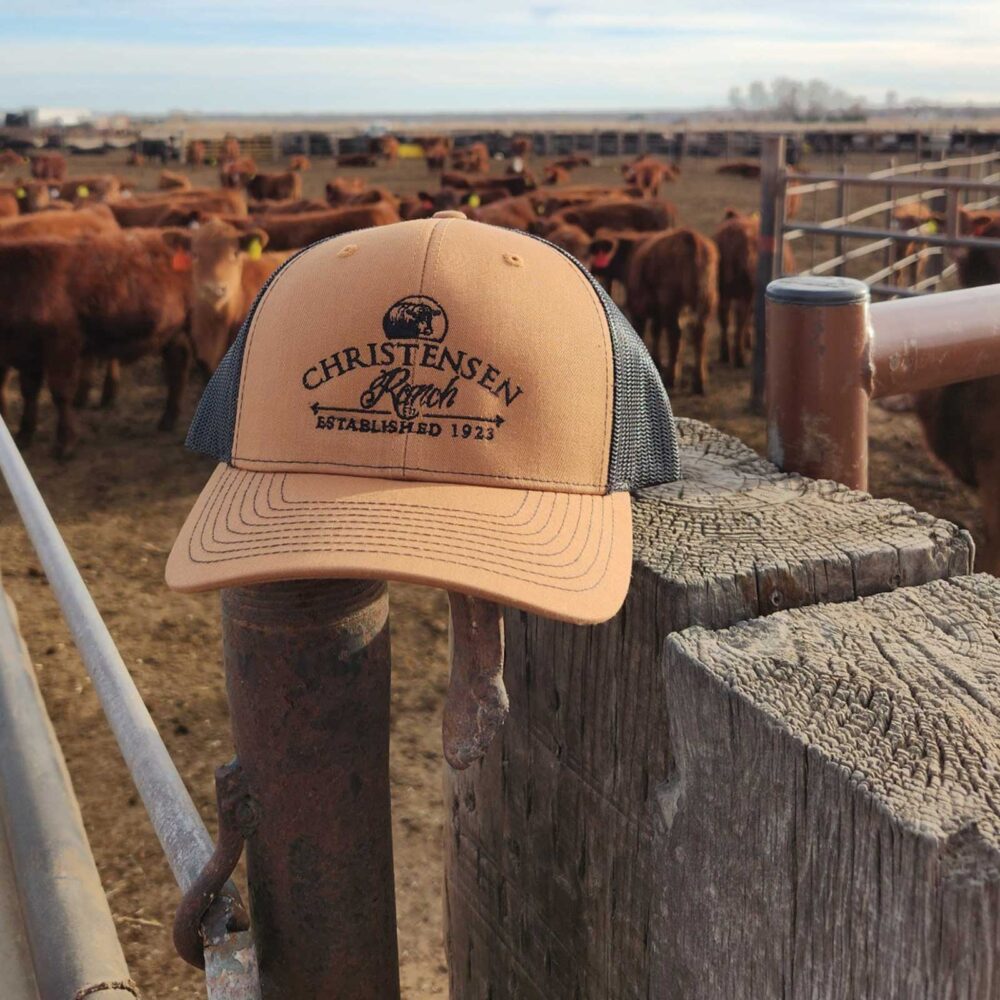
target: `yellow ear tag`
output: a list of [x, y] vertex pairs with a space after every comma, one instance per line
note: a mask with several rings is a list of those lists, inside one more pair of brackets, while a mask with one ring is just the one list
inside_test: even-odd
[[475, 193], [470, 195], [467, 203], [469, 207], [474, 208], [480, 207], [481, 203], [481, 198], [479, 194]]
[[938, 223], [933, 219], [926, 222], [923, 228], [926, 234], [935, 235], [938, 231]]
[[751, 214], [751, 218], [755, 220], [758, 220], [760, 216], [760, 212], [759, 211], [755, 211]]
[[262, 245], [260, 239], [255, 237], [249, 242], [246, 252], [248, 259], [253, 261], [260, 260], [262, 255]]
[[17, 199], [24, 199], [27, 193], [25, 187], [18, 187], [15, 192]]
[[79, 185], [76, 190], [77, 197], [85, 199], [90, 196], [89, 188], [85, 185]]

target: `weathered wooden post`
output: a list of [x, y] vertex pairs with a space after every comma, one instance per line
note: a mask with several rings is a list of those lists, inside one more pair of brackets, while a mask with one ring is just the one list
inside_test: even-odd
[[[875, 675], [853, 667], [851, 646], [823, 647], [815, 631], [801, 649], [817, 661], [799, 685], [794, 657], [782, 668], [784, 727], [745, 706], [716, 671], [661, 659], [664, 639], [695, 624], [714, 630], [790, 608], [839, 602], [970, 572], [973, 548], [968, 533], [898, 503], [783, 474], [737, 441], [697, 422], [680, 420], [683, 482], [643, 490], [633, 501], [634, 559], [631, 591], [623, 610], [609, 623], [584, 629], [509, 610], [505, 618], [510, 719], [482, 763], [445, 777], [450, 824], [446, 841], [447, 943], [453, 999], [626, 1000], [737, 997], [929, 998], [949, 993], [864, 992], [851, 969], [870, 969], [873, 961], [901, 965], [890, 952], [906, 938], [906, 921], [952, 920], [947, 911], [909, 905], [921, 893], [930, 900], [936, 846], [914, 833], [929, 768], [942, 766], [933, 749], [938, 716], [928, 680], [921, 717], [888, 717]], [[990, 907], [988, 851], [951, 840], [952, 870], [969, 857], [960, 924], [977, 900]], [[835, 739], [841, 717], [851, 731], [870, 718], [872, 750], [866, 759]], [[875, 762], [893, 757], [891, 769], [899, 792], [890, 800], [871, 794]], [[946, 940], [956, 961], [984, 973], [987, 962], [949, 931]], [[881, 880], [872, 860], [852, 873], [848, 851], [880, 842]], [[959, 808], [946, 817], [954, 767], [948, 755], [940, 794], [942, 825], [959, 823]], [[811, 859], [814, 897], [797, 890], [795, 866]], [[808, 743], [798, 718], [828, 726], [829, 741]], [[972, 632], [956, 628], [952, 641], [961, 646], [988, 636], [978, 618]], [[866, 954], [846, 961], [864, 925], [872, 934]], [[912, 871], [899, 866], [926, 848], [926, 865]], [[876, 656], [880, 633], [860, 628], [868, 649]], [[911, 652], [889, 645], [902, 673]], [[828, 875], [839, 896], [823, 882], [823, 857], [835, 859]], [[745, 632], [762, 624], [733, 629], [734, 656]], [[725, 993], [694, 982], [700, 968], [706, 984], [726, 983]], [[908, 747], [922, 747], [910, 775]], [[824, 809], [802, 812], [820, 793]], [[990, 773], [969, 762], [978, 783]], [[713, 882], [712, 864], [721, 865], [726, 877]], [[713, 724], [696, 743], [704, 715]], [[877, 942], [871, 915], [882, 915]], [[702, 800], [712, 823], [700, 823]]]

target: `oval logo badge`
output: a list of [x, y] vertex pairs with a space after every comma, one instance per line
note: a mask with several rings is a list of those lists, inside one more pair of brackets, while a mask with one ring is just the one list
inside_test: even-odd
[[382, 325], [386, 337], [391, 340], [422, 340], [436, 342], [444, 341], [448, 328], [448, 319], [443, 307], [431, 297], [420, 295], [410, 295], [399, 300], [391, 306], [383, 316]]

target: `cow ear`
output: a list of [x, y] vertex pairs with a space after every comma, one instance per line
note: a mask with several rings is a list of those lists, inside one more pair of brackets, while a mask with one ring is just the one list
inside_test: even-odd
[[192, 233], [188, 230], [177, 228], [168, 228], [161, 231], [161, 236], [166, 246], [173, 250], [190, 251], [192, 240]]
[[240, 234], [239, 245], [241, 251], [249, 253], [259, 253], [267, 245], [268, 239], [268, 234], [263, 229], [255, 228]]

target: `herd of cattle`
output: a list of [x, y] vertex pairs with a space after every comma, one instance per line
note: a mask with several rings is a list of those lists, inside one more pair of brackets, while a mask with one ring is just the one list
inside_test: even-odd
[[[36, 427], [41, 386], [47, 385], [57, 412], [56, 453], [69, 455], [77, 438], [73, 409], [87, 403], [95, 373], [103, 374], [102, 405], [114, 402], [121, 365], [158, 352], [163, 358], [167, 390], [161, 428], [175, 427], [191, 362], [214, 371], [267, 277], [297, 249], [336, 234], [459, 209], [474, 220], [541, 236], [577, 257], [618, 301], [648, 344], [668, 388], [678, 383], [683, 321], [694, 351], [693, 391], [704, 394], [707, 386], [706, 330], [710, 317], [719, 318], [721, 363], [743, 366], [750, 347], [758, 236], [757, 218], [726, 209], [712, 238], [680, 223], [675, 205], [661, 196], [661, 187], [679, 176], [677, 166], [646, 156], [623, 166], [621, 184], [572, 184], [571, 172], [588, 160], [574, 155], [545, 164], [539, 179], [528, 165], [528, 143], [494, 176], [488, 150], [480, 144], [453, 150], [445, 138], [422, 140], [434, 189], [402, 196], [357, 177], [337, 176], [326, 184], [324, 201], [303, 198], [302, 173], [311, 167], [306, 156], [293, 157], [284, 171], [263, 171], [230, 140], [220, 149], [218, 187], [195, 188], [188, 174], [163, 170], [157, 191], [140, 192], [114, 173], [68, 177], [66, 160], [57, 153], [38, 154], [30, 163], [31, 177], [0, 184], [0, 415], [7, 417], [2, 385], [10, 369], [18, 370], [24, 407], [17, 441], [29, 445]], [[925, 393], [916, 405], [932, 448], [963, 480], [981, 488], [991, 545], [1000, 542], [1000, 453], [990, 429], [1000, 396], [1000, 378]], [[958, 262], [964, 284], [1000, 282], [1000, 251], [967, 250]], [[398, 156], [397, 140], [387, 136], [372, 153], [343, 156], [340, 166], [362, 168]], [[1000, 237], [1000, 218], [976, 219], [977, 233]], [[20, 172], [27, 165], [15, 154], [0, 152], [0, 169]], [[192, 166], [205, 163], [205, 149], [193, 142], [186, 157]], [[753, 176], [753, 163], [724, 167], [741, 176]]]

